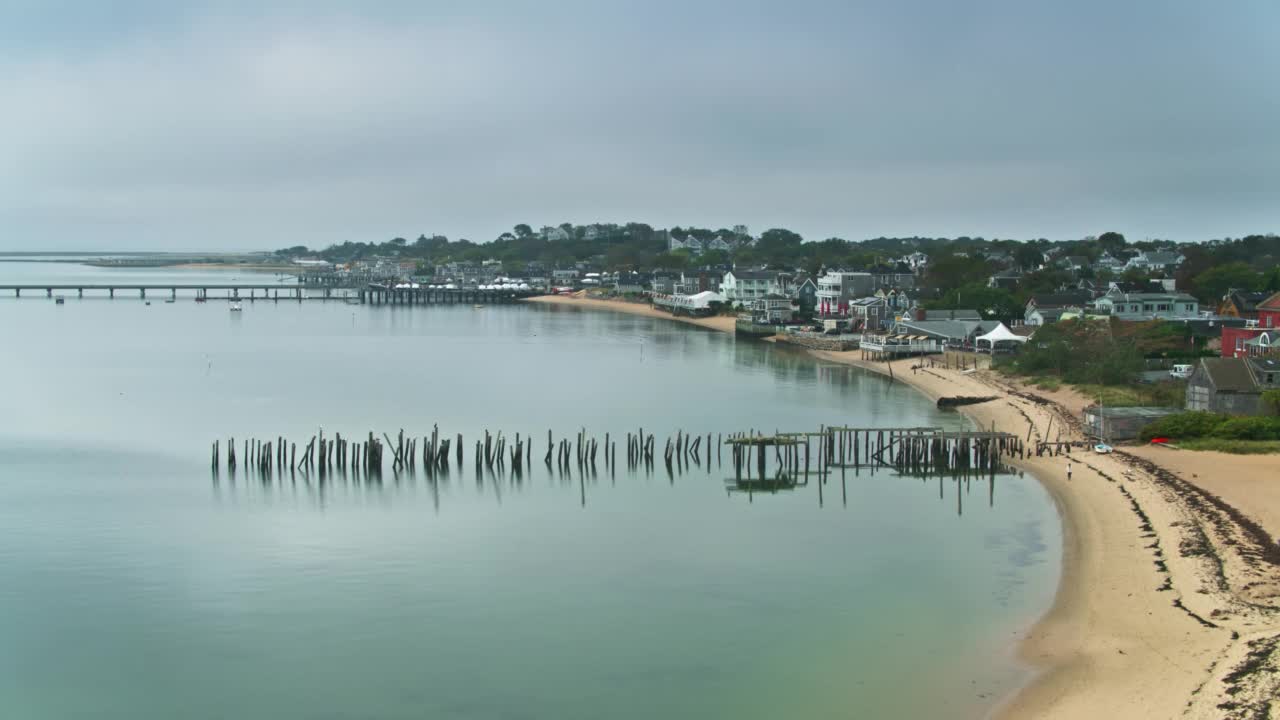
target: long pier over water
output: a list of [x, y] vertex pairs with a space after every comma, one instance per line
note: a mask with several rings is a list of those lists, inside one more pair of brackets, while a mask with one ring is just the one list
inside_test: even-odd
[[537, 292], [470, 288], [399, 287], [392, 285], [374, 283], [358, 287], [343, 287], [325, 284], [230, 283], [27, 283], [23, 284], [0, 284], [0, 293], [12, 292], [14, 297], [21, 298], [24, 293], [49, 298], [74, 293], [80, 299], [87, 294], [115, 298], [117, 293], [134, 294], [139, 298], [158, 297], [178, 298], [179, 294], [199, 300], [211, 299], [265, 301], [294, 300], [347, 300], [373, 304], [418, 305], [464, 303], [505, 303], [538, 294]]

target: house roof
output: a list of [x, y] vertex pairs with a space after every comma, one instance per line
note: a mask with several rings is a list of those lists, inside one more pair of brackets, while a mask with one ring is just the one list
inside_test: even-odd
[[1280, 292], [1277, 292], [1265, 300], [1257, 304], [1257, 309], [1262, 310], [1267, 310], [1280, 311]]
[[1255, 373], [1271, 373], [1280, 372], [1280, 360], [1268, 357], [1254, 357], [1247, 360]]
[[1137, 292], [1135, 293], [1122, 293], [1102, 298], [1116, 300], [1123, 302], [1163, 301], [1180, 302], [1199, 302], [1192, 296], [1185, 293], [1151, 292]]
[[771, 271], [744, 271], [732, 270], [731, 272], [736, 279], [743, 280], [774, 280], [777, 276], [779, 272]]
[[1233, 290], [1228, 293], [1226, 300], [1234, 305], [1240, 312], [1256, 312], [1257, 306], [1271, 297], [1272, 293], [1265, 291], [1258, 292], [1250, 291]]
[[1156, 251], [1148, 252], [1138, 258], [1139, 262], [1144, 262], [1150, 265], [1170, 265], [1179, 263], [1183, 258], [1178, 252]]
[[1244, 359], [1238, 358], [1202, 358], [1201, 365], [1216, 390], [1232, 392], [1253, 392], [1258, 390], [1257, 384]]
[[1092, 293], [1084, 290], [1074, 290], [1062, 292], [1032, 295], [1030, 302], [1042, 310], [1049, 308], [1058, 308], [1070, 306], [1079, 306], [1089, 303], [1093, 298]]
[[936, 310], [926, 309], [925, 314], [925, 320], [964, 320], [979, 321], [983, 319], [977, 310], [969, 309], [946, 309]]
[[922, 333], [933, 336], [957, 340], [964, 339], [976, 332], [981, 332], [989, 328], [995, 328], [996, 322], [984, 323], [980, 321], [958, 320], [926, 320], [922, 321], [904, 320], [898, 322], [897, 326], [908, 333], [917, 334]]

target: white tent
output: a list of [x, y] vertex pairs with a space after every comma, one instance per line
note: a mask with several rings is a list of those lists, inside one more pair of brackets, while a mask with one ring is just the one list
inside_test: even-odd
[[979, 336], [975, 339], [975, 345], [979, 347], [982, 342], [987, 341], [989, 350], [995, 347], [995, 343], [1003, 341], [1025, 342], [1029, 339], [1012, 333], [1003, 323], [999, 323], [993, 330], [983, 335]]

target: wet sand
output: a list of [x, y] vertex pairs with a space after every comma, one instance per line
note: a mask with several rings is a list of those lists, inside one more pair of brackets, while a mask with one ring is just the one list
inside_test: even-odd
[[549, 295], [529, 298], [526, 302], [612, 311], [636, 315], [665, 319], [728, 333], [734, 333], [735, 318], [730, 316], [716, 316], [701, 318], [674, 316], [664, 311], [658, 310], [645, 303], [637, 303], [618, 300], [579, 297], [564, 295]]

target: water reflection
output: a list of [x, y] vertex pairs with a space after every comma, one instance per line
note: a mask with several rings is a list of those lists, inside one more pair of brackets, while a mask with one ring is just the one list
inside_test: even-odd
[[994, 508], [996, 483], [1019, 477], [1003, 468], [996, 473], [948, 475], [904, 472], [888, 467], [855, 467], [805, 472], [776, 472], [763, 477], [726, 477], [713, 461], [685, 465], [639, 464], [619, 472], [612, 464], [606, 468], [544, 467], [518, 470], [479, 467], [462, 471], [446, 468], [430, 473], [419, 468], [394, 470], [384, 473], [339, 469], [323, 473], [298, 469], [276, 472], [254, 469], [212, 470], [211, 488], [217, 501], [246, 499], [270, 502], [282, 496], [312, 499], [319, 509], [331, 502], [367, 498], [390, 500], [427, 494], [436, 513], [442, 510], [442, 497], [467, 492], [478, 498], [490, 497], [500, 506], [507, 496], [553, 488], [573, 488], [575, 502], [585, 508], [596, 493], [607, 493], [626, 483], [655, 489], [654, 479], [668, 486], [685, 483], [709, 490], [720, 487], [727, 502], [769, 502], [781, 497], [807, 497], [820, 509], [838, 498], [841, 509], [849, 507], [851, 487], [856, 496], [860, 483], [919, 481], [922, 497], [954, 505], [957, 516], [976, 502]]

